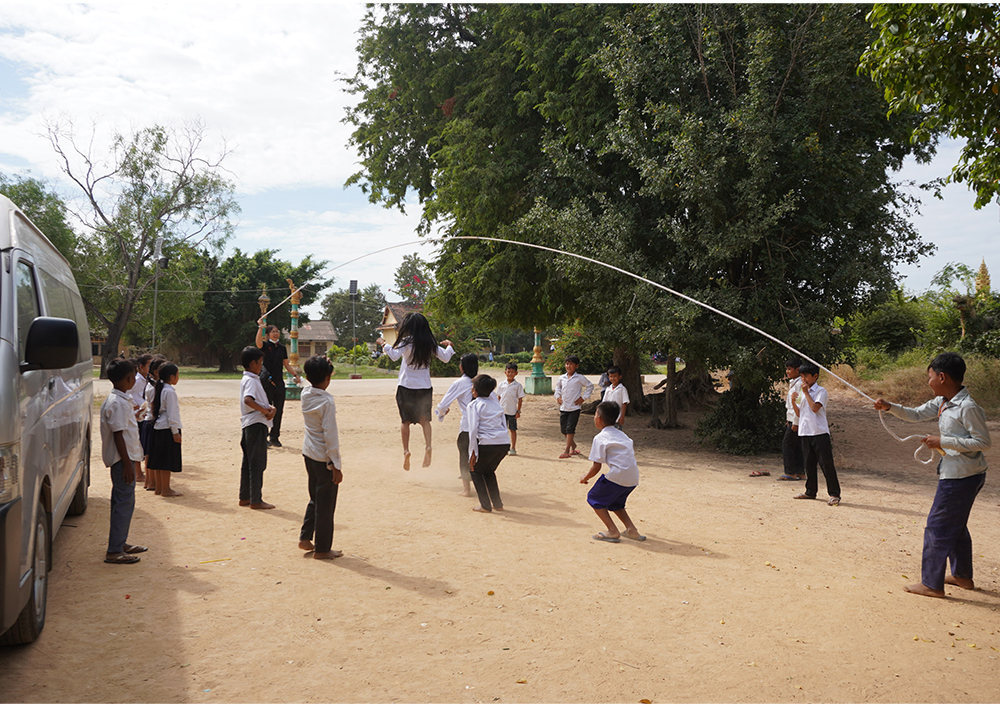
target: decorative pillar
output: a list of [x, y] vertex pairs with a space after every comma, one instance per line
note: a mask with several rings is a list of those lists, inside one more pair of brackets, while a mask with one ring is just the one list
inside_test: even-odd
[[533, 395], [553, 395], [551, 378], [545, 375], [543, 370], [542, 343], [541, 332], [536, 328], [534, 329], [535, 343], [533, 350], [533, 356], [531, 361], [532, 367], [532, 372], [530, 376], [526, 378], [525, 385], [525, 393]]
[[[290, 340], [291, 352], [289, 358], [290, 365], [296, 372], [300, 371], [298, 364], [299, 357], [298, 352], [298, 308], [301, 301], [301, 293], [296, 288], [291, 279], [286, 279], [291, 292], [291, 315]], [[286, 377], [286, 400], [301, 400], [301, 389], [295, 382], [294, 378], [287, 378], [287, 371], [281, 371]]]

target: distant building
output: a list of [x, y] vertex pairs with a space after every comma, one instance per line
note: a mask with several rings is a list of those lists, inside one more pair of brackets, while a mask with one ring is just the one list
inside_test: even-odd
[[[325, 355], [332, 345], [338, 342], [338, 335], [329, 321], [317, 321], [299, 325], [298, 332], [298, 350], [300, 363], [314, 355]], [[287, 331], [283, 331], [283, 336], [287, 339], [289, 335]]]
[[389, 345], [394, 345], [398, 336], [398, 328], [404, 317], [411, 312], [418, 312], [422, 311], [422, 306], [403, 302], [398, 303], [387, 303], [384, 309], [382, 323], [376, 329], [381, 332], [382, 337]]

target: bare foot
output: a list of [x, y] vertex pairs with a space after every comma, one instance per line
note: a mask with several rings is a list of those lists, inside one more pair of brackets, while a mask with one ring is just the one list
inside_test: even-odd
[[504, 510], [504, 507], [500, 506], [493, 506], [493, 509], [491, 510], [501, 512]]
[[478, 505], [471, 510], [482, 513], [490, 513], [493, 511], [486, 509], [485, 509], [481, 506]]
[[239, 502], [239, 506], [249, 506], [250, 504], [250, 500], [248, 499], [240, 499]]
[[458, 493], [458, 495], [462, 497], [472, 497], [473, 495], [471, 491], [469, 490], [464, 490]]
[[920, 595], [937, 598], [942, 598], [946, 596], [944, 591], [935, 590], [925, 586], [921, 583], [916, 583], [918, 584], [907, 585], [903, 587], [904, 591]]
[[274, 505], [264, 502], [259, 503], [251, 503], [250, 506], [251, 509], [264, 510], [268, 510], [276, 508]]
[[403, 469], [408, 471], [410, 468], [410, 458], [411, 454], [407, 451], [404, 451], [404, 456]]
[[162, 492], [158, 491], [157, 490], [156, 495], [160, 495], [164, 497], [178, 497], [183, 495], [183, 493], [176, 491], [172, 489], [167, 489]]
[[964, 589], [971, 590], [975, 589], [974, 581], [972, 579], [955, 577], [952, 575], [947, 575], [944, 581], [947, 584], [956, 586]]
[[338, 550], [333, 550], [325, 552], [315, 552], [312, 558], [321, 560], [326, 559], [331, 559], [338, 558], [343, 556], [343, 552]]
[[432, 451], [431, 448], [426, 448], [425, 454], [422, 465], [423, 468], [426, 468], [430, 466], [431, 462]]
[[637, 541], [646, 541], [646, 536], [642, 535], [635, 529], [626, 529], [624, 536], [630, 539]]
[[136, 477], [135, 480], [137, 483], [140, 482], [145, 482], [146, 478], [144, 474], [140, 472]]
[[307, 540], [301, 540], [298, 544], [298, 548], [304, 551], [310, 551], [314, 550], [314, 545], [311, 541]]

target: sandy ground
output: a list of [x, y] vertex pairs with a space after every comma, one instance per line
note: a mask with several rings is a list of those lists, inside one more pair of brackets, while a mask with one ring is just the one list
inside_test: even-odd
[[[434, 423], [435, 455], [431, 468], [403, 471], [392, 382], [335, 382], [345, 468], [336, 517], [335, 547], [346, 552], [342, 560], [317, 561], [295, 548], [307, 493], [301, 452], [302, 422], [298, 402], [286, 405], [284, 448], [270, 451], [264, 490], [274, 512], [237, 507], [240, 454], [236, 383], [181, 382], [185, 471], [174, 478], [180, 499], [162, 499], [140, 490], [129, 541], [151, 546], [136, 566], [103, 565], [110, 483], [96, 452], [90, 508], [83, 517], [69, 518], [56, 539], [46, 629], [33, 646], [0, 649], [0, 684], [5, 702], [430, 702], [434, 703], [495, 702], [1000, 702], [1000, 487], [993, 476], [978, 499], [970, 525], [976, 545], [976, 592], [950, 588], [944, 601], [904, 594], [901, 585], [919, 580], [922, 531], [936, 481], [934, 473], [911, 460], [912, 446], [893, 442], [861, 399], [835, 395], [829, 408], [844, 499], [841, 507], [791, 499], [803, 484], [778, 481], [780, 459], [727, 457], [692, 442], [693, 415], [683, 416], [684, 430], [648, 430], [646, 417], [629, 417], [626, 430], [634, 439], [643, 478], [628, 507], [648, 541], [612, 545], [590, 539], [602, 526], [585, 501], [585, 459], [557, 460], [561, 445], [553, 399], [526, 398], [518, 448], [498, 469], [506, 513], [471, 513], [472, 500], [457, 496], [457, 414]], [[577, 437], [585, 451], [595, 430], [584, 419]], [[768, 469], [771, 477], [749, 478], [754, 469]], [[437, 381], [435, 400], [439, 400], [449, 381]]]

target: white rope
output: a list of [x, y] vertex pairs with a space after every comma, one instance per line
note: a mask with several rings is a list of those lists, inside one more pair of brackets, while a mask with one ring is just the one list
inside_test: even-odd
[[[527, 242], [491, 237], [473, 236], [452, 236], [446, 240], [472, 240], [496, 242], [528, 247], [576, 258], [620, 273], [633, 278], [697, 305], [749, 329], [789, 350], [815, 365], [866, 399], [874, 403], [874, 399], [817, 361], [783, 341], [725, 312], [700, 301], [636, 274], [599, 260], [554, 248]], [[340, 268], [369, 256], [398, 248], [416, 244], [426, 244], [430, 239], [422, 239], [398, 244], [367, 253], [333, 267], [302, 284], [287, 297], [261, 316], [265, 317], [289, 300], [295, 294], [312, 282]], [[924, 435], [910, 435], [902, 439], [887, 427], [881, 410], [879, 416], [885, 430], [897, 441], [904, 442], [914, 439], [922, 439]], [[927, 446], [922, 443], [914, 452], [914, 459], [924, 465], [932, 463], [935, 450], [931, 450], [931, 457], [925, 461], [919, 458], [919, 451]]]

